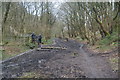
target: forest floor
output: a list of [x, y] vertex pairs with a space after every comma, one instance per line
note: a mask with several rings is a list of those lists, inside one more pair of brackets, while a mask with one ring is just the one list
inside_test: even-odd
[[[58, 38], [54, 40], [55, 44], [49, 45], [44, 45], [41, 47], [53, 47], [53, 49], [38, 49], [40, 50], [34, 49], [24, 54], [8, 60], [2, 62], [3, 66], [2, 64], [3, 77], [8, 78], [46, 78], [117, 78], [117, 72], [115, 72], [112, 68], [111, 64], [109, 62], [108, 57], [107, 59], [108, 54], [98, 53], [93, 52], [88, 49], [87, 46], [74, 40], [70, 39], [67, 41], [64, 39], [58, 39]], [[65, 49], [54, 49], [54, 47], [61, 47]], [[115, 53], [111, 51], [110, 55]], [[105, 56], [106, 54], [107, 56]]]

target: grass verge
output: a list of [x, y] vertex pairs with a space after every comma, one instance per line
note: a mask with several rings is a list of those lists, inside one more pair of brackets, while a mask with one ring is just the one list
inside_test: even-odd
[[2, 56], [2, 60], [4, 60], [10, 58], [19, 54], [28, 50], [29, 50], [29, 46], [28, 48], [26, 45], [25, 46], [23, 42], [17, 41], [9, 41], [7, 45], [6, 43], [2, 49], [4, 50], [1, 50], [2, 54], [1, 52]]
[[[1, 57], [0, 59], [3, 60], [10, 58], [24, 52], [30, 49], [37, 48], [38, 47], [36, 42], [36, 44], [35, 44], [28, 42], [25, 43], [21, 41], [17, 40], [7, 40], [4, 42], [8, 44], [5, 44], [3, 48], [0, 49]], [[45, 39], [42, 39], [42, 42], [45, 44], [49, 44], [49, 45], [53, 43], [53, 39], [46, 40], [48, 41], [46, 43]]]

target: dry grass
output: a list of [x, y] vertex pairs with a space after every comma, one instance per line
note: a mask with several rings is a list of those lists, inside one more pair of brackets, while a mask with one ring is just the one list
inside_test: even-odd
[[4, 60], [17, 55], [21, 53], [26, 51], [27, 50], [29, 49], [25, 46], [24, 46], [22, 42], [14, 41], [10, 41], [6, 46], [5, 44], [3, 48], [4, 50], [2, 52], [2, 60]]
[[47, 76], [42, 74], [39, 72], [33, 71], [35, 72], [31, 71], [33, 72], [22, 73], [24, 74], [20, 77], [18, 78], [47, 78]]
[[109, 60], [112, 66], [113, 71], [118, 71], [118, 59], [119, 61], [118, 53], [114, 53], [116, 54], [112, 54], [109, 58]]

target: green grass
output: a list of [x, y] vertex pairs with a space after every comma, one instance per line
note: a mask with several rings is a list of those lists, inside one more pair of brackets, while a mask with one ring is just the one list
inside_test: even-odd
[[19, 54], [28, 50], [28, 49], [30, 49], [25, 46], [21, 46], [23, 45], [19, 46], [9, 46], [11, 50], [7, 49], [9, 50], [6, 49], [5, 51], [2, 51], [2, 60], [4, 60], [10, 58]]
[[49, 39], [46, 44], [52, 44], [53, 43], [53, 39]]
[[19, 54], [28, 50], [29, 50], [29, 46], [28, 48], [23, 42], [12, 40], [5, 40], [9, 42], [6, 44], [4, 44], [4, 50], [1, 50], [2, 54], [1, 52], [2, 56], [2, 60], [4, 60], [10, 58]]
[[119, 37], [118, 39], [118, 34], [119, 33], [116, 32], [112, 33], [112, 34], [107, 36], [103, 39], [98, 41], [97, 43], [98, 47], [97, 48], [101, 51], [112, 50], [110, 49], [114, 48], [118, 46], [118, 41]]
[[48, 44], [49, 45], [53, 43], [53, 38], [47, 40], [47, 42], [43, 37], [42, 41], [44, 44]]
[[12, 54], [4, 53], [3, 51], [2, 56], [2, 60], [4, 60], [12, 57], [18, 55], [16, 54]]
[[107, 36], [103, 39], [99, 41], [100, 46], [101, 45], [105, 45], [116, 44], [118, 45], [118, 41], [117, 43], [118, 38], [118, 34], [119, 33], [115, 32], [112, 34]]
[[37, 48], [37, 44], [35, 44], [27, 42], [27, 43], [24, 44], [26, 45], [22, 45], [28, 47], [30, 49], [32, 49]]
[[[30, 49], [33, 49], [38, 47], [37, 43], [35, 44], [28, 42], [30, 41], [26, 42], [25, 43], [18, 39], [18, 40], [11, 39], [9, 40], [7, 39], [3, 42], [8, 44], [4, 44], [5, 50], [0, 50], [0, 52], [2, 56], [2, 58], [0, 58], [0, 59], [4, 60], [12, 57], [24, 52]], [[45, 44], [52, 44], [53, 43], [53, 39], [46, 40], [48, 41], [46, 43], [45, 39], [42, 39], [42, 42]]]

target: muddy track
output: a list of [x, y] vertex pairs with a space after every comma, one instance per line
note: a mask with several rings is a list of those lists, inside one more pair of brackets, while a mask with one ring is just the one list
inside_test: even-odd
[[69, 40], [67, 41], [59, 39], [55, 39], [55, 43], [57, 44], [51, 45], [47, 45], [45, 46], [63, 47], [68, 48], [65, 50], [61, 50], [63, 49], [58, 50], [54, 49], [46, 50], [39, 50], [41, 51], [34, 50], [30, 52], [25, 54], [11, 59], [2, 63], [3, 77], [10, 78], [16, 78], [24, 75], [22, 74], [28, 72], [36, 71], [40, 74], [45, 75], [49, 78], [64, 78], [62, 77], [69, 78], [76, 78], [74, 77], [81, 78], [86, 78], [84, 77], [93, 78], [116, 78], [117, 76], [112, 70], [109, 64], [105, 58], [100, 56], [90, 56], [90, 53], [84, 51], [84, 49], [82, 48], [84, 45], [73, 40]]

